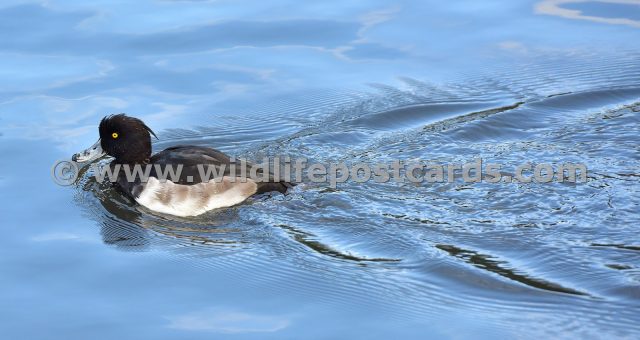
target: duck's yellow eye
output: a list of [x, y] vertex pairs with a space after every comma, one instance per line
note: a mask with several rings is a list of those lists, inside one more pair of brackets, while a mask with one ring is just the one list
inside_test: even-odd
[[113, 134], [112, 132], [112, 138], [114, 139], [118, 138], [119, 134], [118, 136], [118, 133], [114, 132]]

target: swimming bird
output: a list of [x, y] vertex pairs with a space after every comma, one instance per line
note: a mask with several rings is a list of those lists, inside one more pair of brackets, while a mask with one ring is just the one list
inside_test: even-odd
[[[112, 173], [117, 173], [117, 178], [112, 182], [118, 189], [141, 205], [151, 210], [177, 216], [195, 216], [217, 208], [229, 207], [241, 203], [251, 196], [268, 192], [285, 193], [294, 185], [284, 181], [274, 180], [270, 173], [265, 174], [262, 168], [253, 169], [255, 165], [234, 159], [217, 150], [207, 147], [188, 145], [180, 145], [171, 147], [152, 155], [151, 136], [157, 137], [153, 131], [140, 119], [121, 114], [105, 116], [99, 124], [99, 140], [87, 150], [73, 155], [72, 161], [86, 164], [107, 155], [114, 158], [109, 167]], [[256, 180], [249, 176], [253, 171], [265, 180]], [[137, 165], [143, 171], [130, 176]], [[169, 166], [173, 169], [175, 176], [167, 171]], [[125, 166], [131, 170], [128, 176]], [[243, 165], [245, 170], [240, 172]], [[246, 176], [240, 177], [243, 172]]]

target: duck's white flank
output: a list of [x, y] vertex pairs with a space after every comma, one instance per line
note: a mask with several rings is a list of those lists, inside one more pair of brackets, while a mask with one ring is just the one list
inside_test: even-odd
[[244, 183], [239, 180], [232, 182], [230, 177], [225, 177], [219, 182], [211, 181], [207, 183], [201, 183], [190, 185], [183, 185], [174, 183], [170, 181], [162, 182], [151, 176], [136, 201], [147, 208], [159, 212], [179, 216], [196, 216], [213, 209], [227, 207], [240, 203], [252, 195], [257, 191], [257, 183], [248, 179]]

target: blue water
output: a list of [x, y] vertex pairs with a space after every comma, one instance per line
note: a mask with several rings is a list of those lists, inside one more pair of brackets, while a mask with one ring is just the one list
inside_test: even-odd
[[[315, 3], [284, 1], [7, 1], [0, 4], [0, 232], [0, 333], [3, 339], [391, 338], [637, 338], [640, 334], [640, 112], [640, 64], [638, 3], [537, 1], [398, 1], [326, 1]], [[57, 186], [50, 177], [51, 165], [95, 143], [100, 118], [121, 111], [140, 118], [159, 134], [154, 150], [185, 143], [209, 146], [254, 161], [265, 155], [287, 155], [322, 162], [344, 161], [374, 163], [417, 159], [464, 163], [478, 158], [504, 164], [506, 173], [522, 163], [584, 163], [590, 172], [587, 183], [510, 184], [504, 183], [345, 183], [334, 189], [310, 182], [298, 186], [287, 196], [260, 197], [238, 206], [187, 219], [160, 215], [134, 205], [86, 172], [70, 187]]]
[[610, 3], [595, 1], [583, 1], [585, 2], [571, 3], [567, 3], [562, 6], [563, 8], [580, 11], [582, 15], [595, 17], [608, 18], [618, 18], [629, 19], [637, 21], [640, 20], [640, 5], [637, 3], [627, 3], [623, 2], [619, 3]]

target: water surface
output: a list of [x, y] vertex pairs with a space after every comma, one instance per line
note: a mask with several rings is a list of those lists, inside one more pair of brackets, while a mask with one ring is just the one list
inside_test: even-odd
[[[1, 229], [0, 266], [0, 329], [7, 338], [50, 339], [362, 338], [621, 337], [640, 336], [640, 215], [640, 51], [631, 43], [640, 38], [637, 15], [620, 7], [640, 8], [640, 4], [599, 2], [460, 1], [453, 4], [432, 1], [299, 3], [284, 0], [271, 2], [191, 1], [86, 2], [4, 2], [0, 10], [0, 144]], [[464, 163], [479, 158], [504, 165], [506, 174], [522, 163], [584, 163], [589, 169], [588, 183], [517, 184], [513, 183], [346, 183], [334, 189], [313, 183], [300, 184], [291, 194], [259, 197], [239, 206], [188, 219], [155, 214], [130, 202], [85, 172], [74, 186], [59, 187], [49, 178], [52, 164], [96, 142], [98, 121], [106, 114], [122, 112], [140, 117], [159, 134], [154, 150], [178, 144], [206, 145], [256, 162], [266, 155], [287, 155], [319, 162], [379, 162], [427, 160]]]

